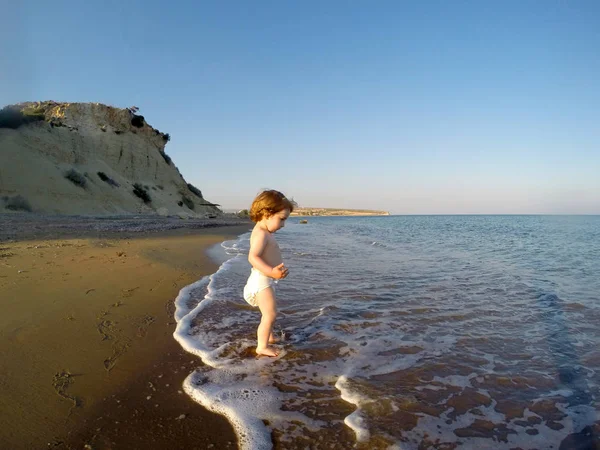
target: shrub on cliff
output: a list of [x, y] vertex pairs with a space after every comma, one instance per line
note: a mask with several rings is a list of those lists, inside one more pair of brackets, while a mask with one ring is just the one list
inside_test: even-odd
[[104, 172], [97, 172], [98, 177], [103, 181], [114, 187], [119, 187], [120, 185], [115, 181], [111, 178], [107, 176]]
[[131, 119], [131, 125], [137, 128], [140, 128], [144, 126], [144, 117], [140, 115], [133, 115]]
[[24, 116], [32, 119], [33, 120], [44, 120], [45, 116], [46, 106], [45, 104], [40, 103], [38, 104], [28, 105], [21, 110], [21, 112]]
[[85, 189], [87, 181], [86, 181], [85, 177], [78, 172], [74, 169], [70, 169], [70, 170], [66, 172], [64, 176], [70, 181], [76, 185], [80, 187]]
[[142, 185], [138, 183], [136, 183], [132, 186], [134, 186], [133, 193], [147, 204], [151, 202], [152, 201], [150, 195]]
[[203, 199], [203, 196], [200, 190], [191, 184], [188, 183], [187, 185], [189, 190], [198, 197]]
[[0, 128], [5, 128], [16, 129], [24, 123], [24, 118], [19, 109], [9, 106], [8, 106], [0, 110]]
[[31, 212], [32, 210], [31, 206], [27, 200], [21, 195], [17, 195], [13, 197], [4, 196], [2, 199], [5, 208], [9, 210], [16, 211], [24, 211]]
[[31, 105], [21, 109], [18, 105], [11, 105], [0, 110], [0, 128], [5, 128], [16, 129], [23, 125], [33, 122], [45, 120], [45, 108], [41, 105]]
[[168, 165], [171, 165], [172, 160], [171, 159], [164, 151], [159, 151], [159, 152], [165, 161]]
[[154, 133], [161, 136], [165, 142], [169, 142], [170, 140], [170, 135], [167, 133], [163, 133], [156, 129], [154, 129]]
[[189, 209], [194, 210], [195, 206], [194, 202], [188, 197], [184, 194], [182, 192], [181, 196], [182, 195], [181, 199], [182, 201]]

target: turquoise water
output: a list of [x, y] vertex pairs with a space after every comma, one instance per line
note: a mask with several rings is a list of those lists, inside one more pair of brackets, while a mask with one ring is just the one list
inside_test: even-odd
[[249, 233], [222, 245], [229, 258], [218, 272], [183, 291], [178, 299], [178, 340], [207, 364], [187, 378], [186, 392], [202, 404], [230, 418], [244, 448], [398, 448], [585, 448], [598, 438], [593, 426], [600, 427], [598, 402], [600, 375], [600, 216], [391, 216], [387, 217], [309, 217], [307, 225], [294, 218], [276, 236], [291, 275], [276, 286], [279, 308], [277, 332], [285, 337], [278, 359], [255, 359], [252, 354], [259, 314], [243, 302], [241, 292], [249, 271], [247, 259]]

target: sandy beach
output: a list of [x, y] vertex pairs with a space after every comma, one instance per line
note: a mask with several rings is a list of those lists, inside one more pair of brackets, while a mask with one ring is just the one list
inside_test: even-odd
[[48, 222], [16, 216], [2, 216], [0, 239], [0, 342], [2, 358], [0, 417], [0, 447], [13, 449], [54, 448], [80, 449], [141, 448], [237, 448], [235, 433], [225, 419], [203, 409], [181, 391], [181, 382], [201, 361], [181, 349], [172, 336], [175, 327], [173, 301], [181, 288], [216, 270], [216, 265], [206, 255], [207, 248], [247, 231], [251, 226], [238, 222], [210, 223], [210, 227], [185, 222], [185, 228], [162, 226], [140, 229], [130, 226], [97, 227], [92, 220], [87, 227], [61, 226], [59, 217]]

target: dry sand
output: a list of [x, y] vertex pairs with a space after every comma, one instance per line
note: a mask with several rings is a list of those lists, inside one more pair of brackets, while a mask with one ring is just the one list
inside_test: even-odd
[[216, 270], [216, 265], [205, 254], [206, 248], [250, 230], [250, 224], [227, 227], [158, 231], [141, 238], [120, 238], [109, 233], [96, 233], [96, 237], [72, 238], [73, 232], [53, 233], [55, 238], [32, 239], [32, 233], [19, 233], [18, 240], [7, 239], [7, 222], [3, 222], [4, 229], [0, 236], [0, 343], [1, 360], [0, 448], [21, 449], [43, 448], [144, 449], [181, 448], [237, 448], [235, 433], [225, 419], [203, 409], [182, 392], [181, 385], [186, 376], [201, 363], [197, 358], [183, 351], [172, 336], [175, 327], [173, 301], [181, 288]]

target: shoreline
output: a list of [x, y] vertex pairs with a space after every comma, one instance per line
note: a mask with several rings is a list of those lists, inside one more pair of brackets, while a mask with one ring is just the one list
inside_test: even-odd
[[[37, 230], [18, 229], [19, 239], [7, 238], [6, 226], [0, 234], [0, 302], [5, 313], [0, 321], [1, 348], [5, 375], [0, 383], [3, 401], [0, 408], [0, 446], [13, 449], [38, 448], [146, 448], [186, 447], [193, 448], [237, 448], [237, 437], [226, 419], [203, 408], [185, 394], [180, 386], [188, 374], [202, 364], [199, 359], [184, 351], [174, 339], [174, 300], [181, 288], [217, 270], [218, 266], [207, 254], [208, 249], [228, 239], [232, 239], [249, 230], [250, 223], [210, 226], [188, 223], [191, 227], [123, 232], [111, 230], [88, 230], [80, 233], [68, 225], [78, 222], [69, 218], [65, 227], [57, 220], [53, 227], [34, 219], [29, 221]], [[39, 239], [40, 229], [46, 238]]]
[[155, 215], [125, 215], [103, 216], [73, 216], [21, 213], [0, 213], [0, 242], [25, 241], [40, 239], [95, 238], [99, 239], [104, 238], [124, 239], [145, 236], [170, 236], [176, 229], [180, 232], [220, 228], [232, 226], [251, 226], [249, 219], [241, 219], [232, 215], [226, 215], [220, 218], [210, 219], [199, 219], [195, 218], [183, 219], [176, 217], [163, 217]]

